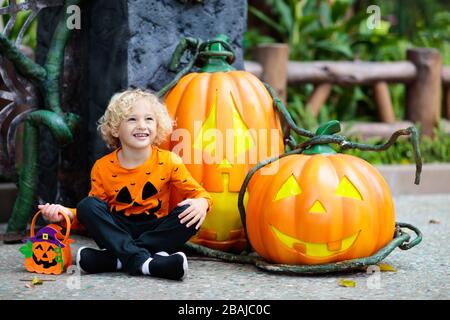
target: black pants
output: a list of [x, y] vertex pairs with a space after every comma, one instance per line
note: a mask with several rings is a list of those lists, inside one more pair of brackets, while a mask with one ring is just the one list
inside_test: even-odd
[[124, 270], [132, 274], [136, 274], [140, 272], [142, 264], [153, 254], [160, 251], [164, 251], [172, 253], [178, 250], [198, 231], [195, 227], [196, 223], [187, 228], [185, 224], [181, 224], [178, 215], [188, 207], [188, 205], [177, 207], [166, 216], [161, 218], [149, 218], [148, 220], [136, 221], [127, 217], [116, 214], [111, 214], [108, 209], [107, 203], [95, 197], [86, 197], [77, 205], [77, 218], [86, 228], [89, 233], [100, 248], [105, 248], [114, 254], [121, 262]]

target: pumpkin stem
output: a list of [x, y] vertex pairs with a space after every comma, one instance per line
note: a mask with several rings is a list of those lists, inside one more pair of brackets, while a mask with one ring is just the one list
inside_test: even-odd
[[[340, 122], [336, 120], [332, 120], [320, 126], [319, 127], [315, 132], [316, 136], [332, 135], [338, 133], [341, 129]], [[311, 147], [307, 149], [302, 153], [305, 154], [310, 155], [317, 154], [334, 154], [337, 152], [328, 144], [319, 144]]]
[[199, 58], [203, 65], [200, 72], [225, 72], [235, 70], [231, 65], [235, 58], [235, 54], [229, 43], [229, 38], [223, 34], [219, 34], [213, 39], [202, 44], [199, 54]]

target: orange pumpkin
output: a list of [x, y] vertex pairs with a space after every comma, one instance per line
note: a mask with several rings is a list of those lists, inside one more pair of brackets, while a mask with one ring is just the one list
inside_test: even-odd
[[30, 237], [26, 241], [26, 245], [20, 248], [20, 250], [25, 256], [24, 265], [29, 272], [34, 272], [44, 274], [61, 274], [66, 268], [72, 264], [72, 256], [70, 247], [70, 243], [74, 240], [69, 239], [70, 229], [71, 227], [70, 220], [65, 214], [67, 231], [65, 237], [61, 232], [62, 228], [60, 226], [53, 224], [48, 225], [42, 228], [34, 235], [34, 227], [36, 219], [40, 211], [34, 216], [31, 224]]
[[395, 219], [393, 202], [388, 185], [376, 169], [364, 160], [350, 155], [329, 153], [306, 155], [290, 155], [280, 159], [269, 165], [277, 167], [277, 175], [262, 175], [258, 171], [250, 181], [246, 221], [249, 241], [256, 252], [270, 262], [282, 264], [320, 264], [370, 256], [388, 243], [394, 236]]
[[[273, 106], [273, 100], [261, 81], [248, 72], [235, 70], [219, 57], [214, 57], [214, 69], [204, 68], [205, 72], [186, 74], [166, 96], [165, 100], [169, 113], [176, 121], [176, 129], [184, 129], [185, 131], [175, 130], [171, 137], [173, 141], [161, 146], [173, 151], [183, 158], [184, 163], [192, 175], [213, 197], [213, 205], [198, 233], [191, 241], [219, 250], [242, 251], [245, 246], [245, 237], [237, 205], [238, 194], [243, 181], [250, 168], [263, 159], [280, 154], [284, 149], [279, 120]], [[173, 191], [171, 202], [172, 207], [182, 199]], [[221, 45], [213, 45], [216, 51], [220, 50]], [[181, 132], [186, 134], [179, 138]]]

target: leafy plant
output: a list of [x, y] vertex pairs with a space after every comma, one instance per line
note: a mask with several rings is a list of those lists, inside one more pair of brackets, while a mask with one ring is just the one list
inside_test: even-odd
[[[328, 1], [288, 0], [265, 0], [261, 1], [249, 1], [249, 15], [255, 17], [265, 28], [250, 28], [245, 37], [246, 41], [244, 48], [249, 49], [254, 46], [256, 41], [267, 42], [281, 42], [288, 43], [290, 47], [290, 59], [297, 60], [322, 60], [326, 59], [337, 60], [343, 59], [386, 60], [398, 60], [405, 46], [410, 45], [404, 39], [390, 32], [391, 22], [383, 20], [380, 27], [370, 29], [367, 25], [367, 20], [371, 15], [364, 10], [351, 14], [352, 6], [355, 2], [354, 0], [335, 0], [330, 5]], [[259, 31], [268, 29], [270, 32]]]
[[413, 40], [414, 44], [418, 46], [425, 47], [430, 47], [437, 48], [440, 52], [442, 56], [442, 60], [443, 64], [450, 65], [450, 12], [446, 11], [436, 13], [435, 17], [432, 21], [430, 25], [426, 25], [422, 20], [417, 25], [418, 31], [416, 35]]
[[[398, 60], [403, 58], [407, 48], [412, 46], [409, 42], [390, 31], [391, 25], [389, 21], [382, 21], [381, 28], [370, 29], [367, 25], [368, 14], [365, 9], [350, 15], [355, 0], [337, 0], [330, 4], [326, 1], [317, 1], [265, 0], [254, 5], [249, 1], [249, 14], [258, 20], [265, 28], [250, 28], [245, 37], [245, 48], [249, 49], [259, 41], [263, 43], [272, 42], [287, 42], [290, 47], [290, 59], [306, 61], [311, 60], [349, 60], [360, 59], [372, 61], [391, 60]], [[337, 118], [346, 121], [353, 119], [364, 120], [373, 120], [378, 118], [377, 110], [374, 101], [371, 87], [347, 87], [333, 86], [330, 97], [323, 108]], [[306, 86], [288, 89], [288, 100], [295, 105], [299, 100], [306, 102], [312, 90]], [[390, 88], [394, 103], [394, 113], [398, 116], [403, 116], [404, 87], [396, 87]]]

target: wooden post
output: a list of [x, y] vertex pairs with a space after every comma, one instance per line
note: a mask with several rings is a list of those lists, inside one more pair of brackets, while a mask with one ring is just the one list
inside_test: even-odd
[[393, 123], [395, 120], [395, 115], [393, 109], [392, 103], [388, 86], [386, 82], [381, 81], [374, 84], [373, 89], [374, 87], [374, 93], [375, 99], [378, 109], [381, 121], [387, 123]]
[[287, 90], [287, 67], [289, 51], [288, 44], [266, 44], [258, 45], [256, 49], [255, 56], [256, 60], [261, 64], [263, 69], [262, 80], [272, 86], [281, 100], [286, 104]]
[[314, 116], [318, 116], [320, 109], [326, 101], [328, 98], [332, 89], [332, 85], [328, 83], [323, 83], [316, 86], [311, 96], [308, 100], [307, 105], [307, 107], [310, 107]]
[[421, 124], [421, 133], [431, 136], [434, 128], [437, 124], [439, 120], [441, 111], [441, 96], [442, 92], [441, 85], [441, 75], [442, 63], [440, 54], [438, 50], [431, 48], [415, 48], [407, 51], [407, 59], [413, 63], [417, 69], [417, 76], [415, 80], [407, 86], [406, 99], [406, 115], [407, 119]]
[[[275, 91], [280, 99], [286, 104], [287, 94], [287, 67], [289, 56], [289, 45], [280, 43], [278, 44], [266, 44], [258, 45], [255, 52], [255, 60], [260, 63], [262, 67], [262, 80], [270, 85]], [[288, 138], [289, 132], [287, 123], [281, 117], [281, 125], [284, 139]]]

